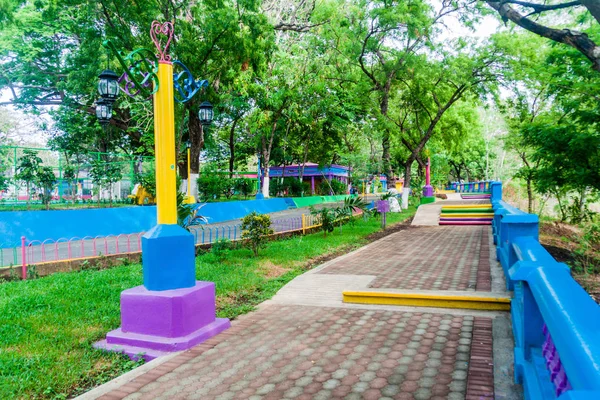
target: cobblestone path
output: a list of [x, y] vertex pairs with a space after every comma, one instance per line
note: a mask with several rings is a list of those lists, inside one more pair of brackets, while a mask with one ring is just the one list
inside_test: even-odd
[[[497, 398], [520, 399], [520, 393], [512, 385], [512, 364], [497, 356], [512, 352], [508, 313], [447, 309], [347, 304], [341, 302], [341, 291], [358, 287], [423, 289], [436, 290], [489, 291], [494, 269], [500, 268], [494, 260], [489, 243], [489, 227], [416, 227], [395, 233], [356, 251], [331, 261], [293, 280], [271, 300], [264, 303], [257, 310], [234, 321], [231, 328], [188, 351], [152, 363], [80, 397], [84, 399], [380, 399], [463, 399], [476, 400]], [[504, 337], [500, 338], [505, 347], [500, 347], [494, 342], [498, 325]]]

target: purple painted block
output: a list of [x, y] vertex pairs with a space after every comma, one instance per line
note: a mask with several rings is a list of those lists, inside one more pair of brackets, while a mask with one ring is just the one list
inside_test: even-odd
[[121, 293], [121, 319], [123, 332], [128, 332], [169, 337], [184, 336], [214, 321], [216, 309], [215, 302], [215, 284], [211, 282], [205, 282], [197, 281], [194, 287], [189, 288], [161, 291], [149, 291], [143, 285], [126, 290]]
[[144, 353], [144, 358], [149, 360], [170, 352], [188, 349], [229, 328], [231, 322], [227, 319], [215, 318], [215, 290], [214, 283], [197, 281], [195, 287], [189, 288], [160, 291], [150, 291], [141, 286], [123, 291], [121, 295], [121, 328], [112, 331], [107, 334], [106, 340], [96, 343], [93, 347], [116, 351], [123, 352], [134, 358], [137, 354]]
[[423, 196], [426, 197], [433, 197], [434, 195], [434, 190], [432, 186], [431, 185], [427, 185], [423, 187]]
[[388, 212], [390, 211], [389, 202], [386, 200], [381, 200], [377, 201], [377, 211], [381, 213]]

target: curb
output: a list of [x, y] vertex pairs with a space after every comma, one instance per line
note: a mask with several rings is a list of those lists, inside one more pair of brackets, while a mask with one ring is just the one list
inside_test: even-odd
[[481, 296], [457, 295], [443, 295], [408, 293], [397, 293], [365, 291], [343, 291], [343, 303], [371, 304], [384, 305], [396, 305], [426, 307], [470, 309], [494, 311], [510, 311], [510, 297]]

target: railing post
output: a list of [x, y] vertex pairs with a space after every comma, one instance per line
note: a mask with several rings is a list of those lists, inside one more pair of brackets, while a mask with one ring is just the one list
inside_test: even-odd
[[27, 272], [26, 251], [26, 237], [22, 235], [21, 240], [21, 247], [22, 267], [22, 279], [25, 280], [27, 279]]
[[303, 235], [306, 234], [306, 218], [305, 214], [302, 214], [302, 231]]
[[492, 204], [493, 204], [502, 200], [502, 182], [494, 181], [495, 182], [491, 182], [490, 186], [491, 196], [490, 200]]
[[500, 262], [506, 277], [507, 290], [513, 290], [514, 286], [514, 282], [510, 277], [508, 271], [518, 260], [518, 258], [513, 247], [513, 244], [516, 238], [529, 236], [537, 240], [539, 236], [539, 219], [537, 215], [533, 214], [505, 214], [500, 217], [499, 232], [497, 247], [497, 257]]

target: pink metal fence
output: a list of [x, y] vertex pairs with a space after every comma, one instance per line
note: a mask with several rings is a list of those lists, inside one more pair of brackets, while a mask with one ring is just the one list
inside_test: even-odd
[[[141, 251], [141, 239], [144, 232], [139, 233], [89, 237], [79, 237], [28, 241], [23, 236], [20, 244], [0, 244], [0, 267], [15, 266], [21, 266], [23, 276], [27, 275], [26, 266], [49, 262], [79, 259], [109, 255], [133, 253]], [[196, 244], [209, 244], [223, 239], [234, 241], [242, 239], [242, 230], [240, 224], [230, 224], [230, 225], [194, 227], [191, 232], [194, 236]], [[310, 215], [289, 218], [272, 220], [272, 229], [277, 233], [301, 231], [305, 228], [318, 226], [319, 222], [317, 217]]]

